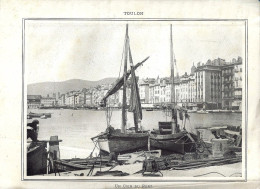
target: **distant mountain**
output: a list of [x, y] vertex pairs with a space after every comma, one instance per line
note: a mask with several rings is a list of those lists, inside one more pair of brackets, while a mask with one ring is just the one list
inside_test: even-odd
[[98, 85], [107, 84], [111, 84], [116, 81], [117, 78], [104, 78], [104, 79], [96, 81], [92, 81], [77, 79], [73, 79], [61, 82], [44, 82], [31, 84], [27, 85], [27, 94], [30, 95], [38, 95], [47, 96], [47, 94], [50, 94], [51, 97], [53, 93], [57, 93], [60, 92], [60, 94], [63, 94], [70, 91], [75, 90], [80, 90], [84, 88], [94, 87]]

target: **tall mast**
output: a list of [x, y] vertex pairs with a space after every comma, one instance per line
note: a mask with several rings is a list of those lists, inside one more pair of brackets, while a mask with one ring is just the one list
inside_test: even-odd
[[125, 133], [126, 121], [126, 105], [127, 107], [126, 98], [126, 90], [127, 74], [127, 67], [128, 51], [128, 23], [126, 26], [125, 46], [124, 61], [124, 78], [123, 91], [123, 95], [122, 112], [122, 119], [121, 132], [124, 133]]
[[171, 71], [171, 84], [172, 82], [171, 89], [171, 103], [175, 104], [175, 91], [174, 76], [174, 64], [176, 60], [175, 59], [173, 49], [172, 31], [172, 23], [170, 26], [170, 55]]
[[176, 60], [175, 59], [173, 49], [172, 31], [172, 25], [170, 25], [170, 56], [171, 72], [171, 99], [172, 109], [171, 107], [172, 115], [172, 127], [171, 131], [173, 135], [174, 134], [179, 131], [176, 131], [177, 121], [177, 112], [175, 108], [176, 103], [175, 100], [175, 91], [174, 74], [174, 64]]

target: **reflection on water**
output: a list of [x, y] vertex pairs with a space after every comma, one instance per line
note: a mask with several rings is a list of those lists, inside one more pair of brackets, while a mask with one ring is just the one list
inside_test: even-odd
[[[52, 113], [52, 117], [47, 119], [39, 119], [40, 123], [39, 139], [49, 139], [50, 136], [58, 135], [60, 139], [64, 140], [60, 143], [61, 155], [62, 158], [82, 157], [83, 158], [88, 156], [94, 146], [90, 138], [98, 134], [106, 129], [106, 118], [105, 111], [81, 110], [71, 110], [67, 109], [55, 110], [46, 110], [38, 109], [36, 110], [28, 110], [36, 113], [39, 112], [48, 112]], [[215, 126], [222, 125], [241, 125], [242, 118], [242, 114], [236, 113], [216, 113], [202, 114], [190, 113], [190, 120], [185, 121], [187, 130], [194, 132], [194, 128]], [[143, 129], [148, 130], [157, 129], [158, 125], [158, 121], [169, 121], [171, 117], [166, 117], [162, 111], [143, 111], [143, 116], [142, 125]], [[116, 128], [120, 128], [121, 124], [121, 110], [115, 110], [112, 114], [111, 125]], [[134, 126], [132, 113], [128, 112], [127, 117], [128, 121], [127, 126], [130, 127]], [[179, 124], [182, 125], [183, 123], [180, 119]], [[32, 120], [28, 120], [30, 123]]]

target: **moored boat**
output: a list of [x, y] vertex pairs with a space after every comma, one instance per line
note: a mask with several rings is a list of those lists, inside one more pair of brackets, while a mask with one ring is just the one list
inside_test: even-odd
[[150, 137], [150, 141], [151, 149], [155, 150], [156, 149], [161, 149], [163, 152], [163, 154], [166, 154], [174, 152], [174, 153], [178, 153], [183, 154], [186, 152], [192, 151], [193, 145], [187, 144], [184, 143], [188, 140], [189, 140], [188, 133], [184, 131], [174, 134], [151, 134]]
[[38, 113], [28, 112], [30, 113], [26, 116], [29, 117], [31, 118], [29, 119], [34, 118], [42, 118], [40, 117], [45, 116], [47, 118], [51, 118], [51, 113]]
[[[38, 140], [39, 125], [38, 127], [39, 121], [35, 120], [31, 123], [27, 123], [27, 154], [26, 158], [27, 166], [26, 172], [27, 170], [27, 176], [43, 174], [46, 174], [48, 171], [48, 162], [52, 161], [52, 165], [53, 165], [53, 160], [55, 160], [59, 158], [59, 142], [63, 141], [62, 140], [58, 140], [58, 136], [52, 136], [51, 135], [50, 140]], [[55, 166], [52, 166], [52, 171], [54, 167]], [[46, 144], [49, 143], [49, 145]]]
[[195, 113], [202, 114], [208, 114], [209, 112], [204, 110], [200, 110]]
[[120, 130], [116, 130], [109, 133], [110, 134], [106, 133], [103, 135], [99, 135], [97, 141], [102, 155], [107, 155], [111, 153], [120, 154], [128, 153], [143, 150], [148, 150], [148, 134], [146, 133], [121, 133]]
[[32, 142], [27, 150], [27, 176], [35, 175], [40, 174], [45, 174], [47, 171], [47, 142]]
[[180, 128], [178, 122], [177, 116], [179, 112], [180, 119], [184, 120], [186, 124], [186, 119], [190, 119], [186, 109], [180, 107], [175, 105], [175, 94], [174, 69], [174, 65], [176, 65], [176, 60], [174, 56], [173, 50], [172, 35], [172, 25], [170, 28], [170, 50], [171, 54], [170, 58], [171, 70], [171, 102], [169, 106], [165, 107], [165, 112], [169, 112], [172, 120], [167, 122], [159, 122], [159, 128], [156, 132], [152, 132], [150, 136], [150, 143], [151, 149], [161, 149], [163, 155], [170, 153], [179, 153], [183, 154], [186, 152], [191, 152], [196, 150], [195, 145], [197, 138], [195, 134], [190, 133], [186, 131], [185, 126], [181, 129]]
[[189, 110], [186, 112], [190, 113], [194, 113], [198, 111], [194, 110]]
[[[133, 152], [140, 150], [148, 150], [148, 139], [149, 133], [141, 131], [139, 126], [142, 119], [142, 111], [139, 93], [139, 91], [135, 74], [135, 70], [146, 61], [150, 57], [148, 57], [141, 62], [133, 65], [132, 55], [131, 53], [128, 32], [128, 26], [127, 24], [126, 29], [124, 52], [124, 72], [122, 77], [118, 79], [116, 83], [107, 93], [103, 99], [102, 105], [106, 107], [107, 127], [106, 132], [100, 134], [91, 139], [97, 143], [100, 149], [100, 154], [108, 154], [113, 153], [117, 155], [126, 153]], [[123, 93], [122, 116], [122, 120], [121, 129], [114, 129], [110, 124], [112, 113], [112, 108], [109, 107], [109, 103], [107, 103], [109, 96], [113, 94], [119, 90], [123, 85]], [[126, 92], [127, 80], [131, 73], [131, 80], [130, 78], [131, 87], [131, 91], [130, 102], [128, 110], [129, 112], [133, 112], [134, 117], [134, 121], [135, 127], [134, 132], [127, 131], [126, 126], [126, 112], [127, 108], [126, 97]], [[131, 69], [127, 71], [127, 64], [129, 60]]]
[[232, 110], [219, 110], [219, 112], [224, 113], [232, 113]]

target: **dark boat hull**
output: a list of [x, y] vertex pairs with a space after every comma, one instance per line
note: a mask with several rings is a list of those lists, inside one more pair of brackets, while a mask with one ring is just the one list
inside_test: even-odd
[[183, 154], [186, 152], [190, 152], [195, 150], [195, 148], [193, 148], [194, 144], [195, 143], [192, 143], [186, 133], [180, 132], [181, 133], [171, 134], [163, 134], [165, 135], [157, 134], [151, 134], [150, 137], [150, 142], [151, 150], [155, 150], [160, 149], [162, 150], [162, 154], [164, 155], [172, 153], [178, 153]]
[[33, 149], [34, 150], [29, 150], [27, 153], [27, 176], [41, 174], [45, 174], [47, 171], [47, 155], [46, 142], [39, 144], [36, 145], [38, 146]]
[[119, 154], [129, 153], [141, 150], [148, 150], [148, 134], [142, 133], [129, 133], [125, 134], [123, 133], [119, 133], [117, 134], [113, 134], [109, 136], [108, 135], [101, 137], [99, 137], [97, 141], [100, 149], [101, 153], [105, 155], [112, 153]]
[[51, 113], [34, 113], [31, 112], [27, 115], [27, 119], [29, 116], [30, 120], [32, 118], [39, 118], [43, 116], [45, 116], [47, 118], [51, 118]]

